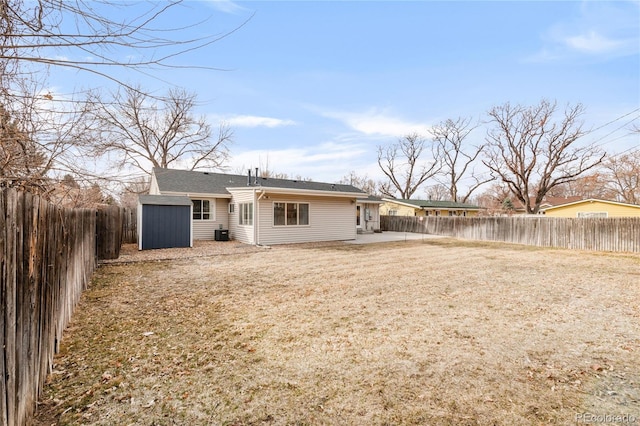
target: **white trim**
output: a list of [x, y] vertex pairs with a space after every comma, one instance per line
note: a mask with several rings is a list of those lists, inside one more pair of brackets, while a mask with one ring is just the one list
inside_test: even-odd
[[[238, 202], [238, 226], [254, 226], [255, 220], [255, 209], [254, 204], [256, 204], [253, 201], [249, 202]], [[246, 209], [247, 213], [251, 212], [250, 213], [251, 217], [250, 216], [251, 223], [243, 223], [245, 210], [243, 207], [245, 206], [249, 206], [251, 207]]]
[[137, 209], [137, 224], [138, 246], [138, 251], [142, 250], [142, 238], [143, 234], [142, 229], [142, 205], [139, 199], [138, 198]]
[[[205, 222], [214, 222], [217, 220], [216, 215], [216, 207], [217, 207], [215, 199], [190, 197], [192, 204], [192, 210], [191, 221], [200, 223]], [[209, 215], [210, 215], [209, 219], [195, 219], [193, 216], [193, 201], [209, 201]], [[205, 212], [201, 211], [201, 218], [204, 213]]]
[[230, 199], [232, 198], [231, 194], [224, 194], [208, 193], [186, 192], [164, 191], [160, 195], [179, 195], [186, 196], [192, 198], [198, 199], [205, 198], [221, 198]]
[[283, 188], [261, 187], [252, 187], [248, 188], [240, 187], [231, 187], [226, 189], [229, 191], [238, 191], [255, 190], [259, 189], [266, 194], [277, 194], [304, 195], [315, 196], [338, 197], [352, 198], [357, 199], [358, 195], [363, 195], [359, 193], [335, 191], [321, 190], [295, 189], [296, 188]]

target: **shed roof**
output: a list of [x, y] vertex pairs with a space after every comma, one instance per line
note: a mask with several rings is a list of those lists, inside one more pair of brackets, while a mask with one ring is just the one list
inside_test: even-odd
[[208, 172], [190, 171], [161, 168], [153, 169], [160, 192], [167, 192], [229, 194], [228, 188], [238, 188], [242, 187], [253, 188], [281, 188], [302, 190], [352, 193], [356, 196], [366, 195], [363, 191], [351, 185], [297, 180], [266, 178], [251, 176], [250, 181], [247, 175], [239, 175]]
[[188, 197], [184, 196], [177, 196], [155, 195], [139, 195], [139, 201], [141, 205], [160, 205], [183, 206], [191, 206], [192, 202]]

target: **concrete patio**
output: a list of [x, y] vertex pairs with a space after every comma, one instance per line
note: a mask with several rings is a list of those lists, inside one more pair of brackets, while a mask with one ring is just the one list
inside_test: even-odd
[[365, 234], [358, 234], [355, 240], [346, 240], [345, 243], [352, 244], [365, 244], [385, 242], [420, 240], [440, 238], [445, 238], [441, 236], [429, 234], [422, 234], [406, 232], [400, 232], [386, 231], [381, 233]]

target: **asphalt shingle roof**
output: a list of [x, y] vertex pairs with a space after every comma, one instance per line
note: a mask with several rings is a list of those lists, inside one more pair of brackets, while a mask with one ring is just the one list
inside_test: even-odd
[[334, 192], [353, 192], [355, 196], [366, 194], [363, 191], [351, 185], [337, 184], [297, 180], [266, 178], [260, 177], [256, 180], [252, 174], [249, 185], [247, 181], [247, 175], [241, 175], [207, 172], [190, 171], [161, 168], [153, 168], [160, 192], [208, 193], [215, 194], [229, 194], [227, 188], [251, 187], [266, 188], [282, 188]]
[[441, 208], [445, 209], [448, 208], [471, 209], [479, 209], [479, 206], [463, 203], [448, 201], [424, 200], [402, 199], [395, 200], [407, 204], [414, 205], [421, 208]]

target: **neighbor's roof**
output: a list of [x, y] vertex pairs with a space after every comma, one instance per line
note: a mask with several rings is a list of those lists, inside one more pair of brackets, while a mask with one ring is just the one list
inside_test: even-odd
[[581, 200], [553, 206], [542, 209], [545, 211], [577, 205], [598, 202], [603, 203], [640, 209], [640, 205], [614, 201], [590, 198], [590, 199]]
[[[582, 201], [582, 197], [578, 196], [561, 197], [557, 196], [546, 196], [541, 203], [541, 207], [550, 207], [572, 203]], [[524, 204], [518, 199], [512, 198], [512, 202], [516, 210], [524, 210], [525, 208]], [[529, 197], [530, 205], [535, 205], [535, 197]]]
[[371, 195], [366, 196], [368, 197], [361, 197], [357, 198], [357, 201], [362, 203], [381, 204], [385, 202], [382, 198]]
[[413, 207], [424, 209], [458, 209], [475, 210], [479, 210], [482, 208], [480, 206], [450, 201], [423, 200], [405, 199], [393, 199], [385, 198], [384, 201], [394, 203], [401, 204]]
[[336, 184], [298, 180], [267, 178], [258, 177], [257, 179], [252, 175], [248, 185], [248, 175], [238, 175], [208, 172], [189, 171], [163, 168], [155, 168], [153, 169], [160, 192], [196, 193], [217, 194], [229, 194], [228, 188], [280, 188], [315, 191], [340, 192], [354, 193], [355, 196], [365, 194], [362, 190], [350, 185]]
[[145, 205], [159, 205], [182, 206], [192, 206], [192, 201], [188, 197], [184, 196], [178, 196], [156, 195], [139, 195], [139, 200], [140, 204]]

